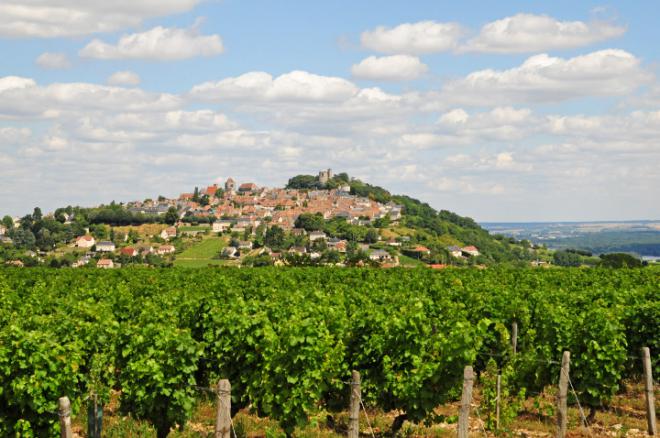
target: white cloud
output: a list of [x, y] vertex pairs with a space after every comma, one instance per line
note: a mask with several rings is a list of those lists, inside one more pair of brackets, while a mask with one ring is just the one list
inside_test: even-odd
[[377, 80], [390, 80], [394, 81], [405, 80], [413, 80], [424, 74], [428, 71], [428, 67], [417, 57], [408, 55], [393, 55], [391, 56], [379, 57], [371, 56], [352, 66], [351, 72], [354, 77], [362, 79]]
[[107, 83], [110, 85], [125, 85], [134, 86], [139, 85], [140, 81], [140, 77], [137, 73], [130, 71], [119, 71], [114, 73], [108, 78]]
[[566, 49], [584, 46], [623, 35], [627, 31], [625, 27], [602, 21], [587, 23], [580, 21], [559, 21], [546, 15], [522, 14], [516, 15], [485, 24], [478, 35], [470, 40], [458, 50], [466, 52], [515, 53], [535, 52], [559, 49]]
[[178, 96], [162, 93], [151, 93], [138, 89], [131, 89], [86, 83], [56, 83], [45, 86], [38, 85], [33, 79], [10, 76], [0, 78], [0, 118], [16, 118], [53, 117], [57, 116], [63, 111], [81, 111], [96, 110], [145, 112], [166, 110], [178, 108], [181, 104], [181, 100]]
[[101, 32], [110, 32], [129, 27], [139, 26], [144, 19], [186, 12], [196, 6], [202, 0], [121, 0], [109, 2], [104, 0], [42, 0], [3, 0], [0, 4], [0, 36], [19, 37], [40, 37], [44, 38], [78, 36]]
[[303, 71], [294, 71], [274, 78], [270, 74], [263, 72], [250, 72], [237, 77], [233, 77], [214, 82], [208, 82], [192, 87], [191, 96], [201, 100], [221, 100], [225, 99], [242, 100], [287, 101], [340, 101], [345, 100], [353, 96], [358, 92], [358, 88], [351, 82], [338, 77], [321, 76]]
[[362, 32], [361, 37], [361, 43], [363, 47], [379, 52], [387, 53], [410, 54], [414, 55], [419, 54], [440, 52], [452, 50], [457, 46], [459, 39], [464, 32], [461, 26], [455, 23], [440, 23], [432, 21], [422, 21], [414, 23], [404, 23], [392, 28], [380, 26], [373, 30]]
[[36, 64], [40, 67], [46, 69], [67, 69], [71, 67], [71, 63], [65, 53], [57, 53], [45, 52], [40, 55], [36, 60]]
[[109, 44], [97, 39], [93, 40], [78, 52], [81, 57], [107, 60], [112, 59], [143, 59], [164, 61], [185, 59], [200, 56], [214, 56], [220, 54], [224, 51], [222, 40], [219, 35], [199, 35], [195, 27], [189, 29], [175, 28], [168, 28], [157, 26], [145, 32], [123, 35], [116, 45]]
[[518, 109], [510, 107], [496, 107], [489, 111], [470, 114], [459, 108], [442, 114], [438, 120], [438, 126], [441, 132], [447, 133], [473, 142], [486, 141], [511, 141], [520, 139], [534, 132], [541, 121], [533, 116], [530, 109]]
[[652, 76], [640, 66], [640, 60], [630, 53], [623, 50], [607, 49], [568, 59], [553, 57], [543, 54], [530, 57], [520, 66], [508, 70], [500, 71], [490, 69], [474, 72], [463, 78], [448, 82], [442, 90], [440, 99], [456, 103], [480, 105], [489, 105], [493, 102], [504, 103], [529, 102], [555, 102], [584, 96], [615, 96], [629, 93], [651, 80]]

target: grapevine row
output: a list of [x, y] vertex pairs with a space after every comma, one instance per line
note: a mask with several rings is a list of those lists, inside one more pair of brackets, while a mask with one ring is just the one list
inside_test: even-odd
[[[111, 389], [119, 390], [121, 411], [152, 421], [160, 436], [165, 436], [174, 424], [184, 424], [192, 412], [197, 396], [196, 386], [209, 386], [222, 377], [232, 381], [232, 405], [237, 409], [250, 405], [260, 414], [275, 418], [288, 433], [319, 409], [338, 410], [345, 408], [348, 395], [342, 382], [350, 378], [350, 369], [359, 369], [363, 378], [362, 396], [366, 404], [386, 410], [399, 409], [412, 421], [425, 420], [438, 404], [459, 398], [464, 365], [474, 365], [477, 373], [486, 369], [489, 358], [496, 357], [499, 367], [515, 368], [511, 378], [513, 387], [536, 391], [556, 382], [562, 351], [572, 351], [571, 377], [581, 401], [594, 408], [606, 404], [617, 391], [623, 379], [639, 373], [637, 356], [643, 345], [660, 352], [660, 273], [655, 270], [450, 270], [436, 273], [427, 270], [309, 269], [172, 270], [132, 269], [117, 271], [75, 270], [0, 270], [0, 435], [57, 435], [57, 418], [45, 414], [55, 410], [59, 396], [69, 396], [75, 412], [91, 391], [107, 401]], [[519, 326], [517, 355], [512, 354], [509, 329], [514, 321]]]

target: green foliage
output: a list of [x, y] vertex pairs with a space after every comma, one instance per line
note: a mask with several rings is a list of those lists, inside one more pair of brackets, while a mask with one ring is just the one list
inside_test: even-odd
[[[510, 364], [500, 371], [495, 361], [491, 358], [488, 362], [485, 369], [480, 376], [480, 381], [483, 399], [481, 405], [486, 417], [486, 429], [498, 433], [505, 433], [509, 432], [508, 427], [518, 415], [522, 409], [525, 398], [525, 389], [519, 389], [516, 394], [511, 394], [511, 389], [510, 382], [515, 375], [514, 369]], [[499, 398], [500, 402], [499, 429], [497, 426], [497, 379], [498, 373], [500, 376], [500, 394]]]
[[629, 254], [623, 253], [611, 253], [609, 254], [604, 254], [600, 255], [601, 262], [600, 263], [601, 266], [611, 268], [635, 268], [642, 267], [642, 261], [636, 257]]
[[581, 265], [582, 261], [582, 257], [578, 254], [573, 252], [565, 251], [556, 251], [553, 255], [553, 263], [558, 266], [567, 267], [577, 267]]
[[[437, 272], [427, 269], [268, 268], [167, 270], [131, 268], [119, 270], [0, 269], [0, 435], [6, 436], [18, 431], [27, 436], [56, 436], [58, 418], [46, 413], [55, 411], [58, 397], [68, 395], [77, 411], [83, 398], [93, 392], [106, 399], [110, 389], [121, 390], [121, 411], [150, 421], [162, 436], [175, 424], [184, 425], [199, 391], [193, 387], [215, 385], [220, 378], [230, 378], [235, 408], [249, 406], [279, 422], [289, 432], [316, 412], [345, 409], [351, 368], [362, 372], [364, 403], [383, 410], [398, 409], [413, 421], [432, 420], [435, 405], [459, 397], [463, 367], [471, 363], [483, 377], [486, 405], [491, 402], [493, 366], [481, 358], [497, 356], [513, 413], [521, 390], [536, 391], [557, 383], [562, 351], [571, 350], [571, 381], [582, 404], [592, 406], [606, 405], [623, 380], [640, 372], [627, 357], [638, 357], [641, 346], [659, 349], [660, 305], [657, 294], [660, 272], [652, 269], [618, 270], [607, 269], [571, 270], [450, 269]], [[515, 319], [519, 325], [518, 355], [510, 356], [508, 328]]]
[[148, 420], [155, 426], [159, 438], [165, 438], [174, 424], [184, 424], [191, 415], [197, 393], [194, 387], [196, 385], [195, 374], [202, 351], [201, 345], [192, 338], [189, 330], [179, 329], [168, 324], [156, 323], [148, 323], [143, 326], [136, 326], [124, 333], [121, 352], [121, 373], [119, 377], [122, 389], [121, 406], [123, 411]]
[[298, 175], [289, 179], [287, 184], [284, 188], [291, 189], [315, 189], [320, 187], [318, 177], [310, 175]]
[[308, 231], [315, 231], [322, 230], [325, 224], [323, 216], [319, 214], [305, 213], [300, 214], [296, 220], [295, 225], [298, 228], [302, 228]]

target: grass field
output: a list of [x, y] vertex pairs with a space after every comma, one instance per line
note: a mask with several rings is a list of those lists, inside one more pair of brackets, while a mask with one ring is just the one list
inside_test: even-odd
[[423, 262], [417, 259], [401, 254], [400, 256], [399, 254], [399, 262], [401, 266], [411, 266], [416, 267], [421, 266], [425, 266], [427, 265]]
[[192, 225], [190, 226], [182, 226], [177, 229], [181, 232], [188, 232], [201, 231], [210, 230], [211, 229], [210, 225]]
[[203, 267], [210, 264], [215, 265], [223, 265], [227, 264], [226, 261], [217, 259], [218, 254], [226, 245], [226, 240], [222, 238], [213, 237], [209, 237], [185, 250], [181, 253], [177, 255], [173, 265], [180, 267]]

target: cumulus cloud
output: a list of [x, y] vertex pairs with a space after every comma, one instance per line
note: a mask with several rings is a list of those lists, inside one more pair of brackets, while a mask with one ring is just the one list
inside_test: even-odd
[[0, 3], [0, 36], [19, 37], [39, 37], [44, 38], [78, 36], [101, 32], [110, 32], [129, 27], [139, 26], [144, 19], [186, 12], [196, 6], [202, 0], [146, 0], [134, 1], [122, 0], [110, 2], [103, 0], [59, 0], [55, 3], [51, 0], [5, 0]]
[[424, 74], [428, 71], [428, 67], [417, 57], [408, 55], [393, 55], [391, 56], [379, 57], [371, 56], [352, 66], [351, 72], [353, 76], [360, 79], [397, 81], [404, 80], [413, 80]]
[[409, 54], [414, 55], [447, 51], [454, 49], [457, 45], [459, 39], [464, 32], [463, 28], [458, 23], [441, 23], [433, 21], [422, 21], [414, 23], [404, 23], [392, 28], [381, 26], [361, 34], [361, 43], [364, 48], [384, 53]]
[[0, 78], [0, 118], [54, 117], [63, 111], [111, 110], [135, 111], [140, 112], [159, 111], [177, 108], [181, 105], [181, 99], [175, 95], [163, 93], [151, 93], [138, 89], [131, 89], [86, 83], [56, 83], [45, 86], [39, 86], [34, 79], [10, 76]]
[[71, 67], [71, 63], [65, 53], [57, 53], [45, 52], [40, 55], [35, 61], [38, 66], [45, 69], [67, 69]]
[[110, 85], [125, 85], [134, 86], [139, 85], [140, 81], [140, 77], [137, 73], [130, 71], [119, 71], [114, 73], [108, 78], [107, 83]]
[[581, 21], [559, 21], [549, 16], [543, 15], [526, 14], [522, 13], [485, 24], [478, 35], [468, 41], [458, 50], [466, 52], [507, 53], [520, 53], [535, 52], [559, 49], [566, 49], [584, 46], [620, 36], [625, 33], [626, 28], [609, 22], [599, 21], [588, 23]]
[[232, 99], [238, 100], [291, 101], [341, 101], [356, 95], [359, 89], [351, 82], [339, 77], [322, 76], [302, 71], [293, 71], [274, 78], [270, 74], [263, 72], [250, 72], [237, 77], [233, 77], [214, 82], [207, 82], [193, 87], [190, 93], [192, 97], [202, 100]]
[[632, 54], [623, 50], [607, 49], [567, 59], [541, 54], [530, 57], [521, 66], [502, 71], [488, 69], [474, 72], [463, 78], [448, 82], [442, 90], [440, 98], [459, 103], [479, 105], [488, 105], [494, 102], [512, 103], [521, 102], [556, 102], [578, 97], [593, 96], [611, 96], [624, 95], [635, 90], [652, 79], [652, 75], [641, 67], [639, 59]]
[[106, 60], [115, 59], [141, 59], [165, 61], [185, 59], [200, 56], [214, 56], [222, 53], [224, 49], [221, 37], [217, 35], [199, 35], [195, 27], [189, 29], [169, 28], [158, 26], [144, 32], [123, 35], [115, 45], [104, 42], [98, 39], [93, 40], [78, 52], [81, 57]]

